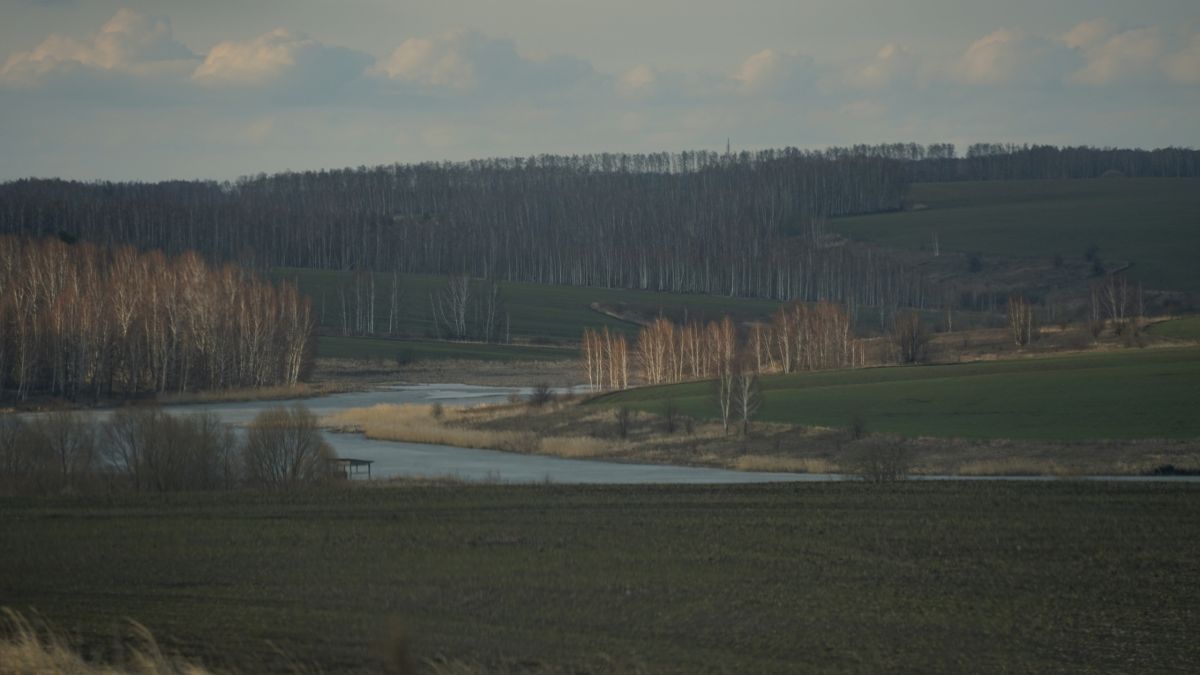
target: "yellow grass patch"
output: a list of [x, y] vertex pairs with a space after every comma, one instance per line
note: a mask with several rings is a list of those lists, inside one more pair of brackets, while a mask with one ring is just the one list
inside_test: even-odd
[[524, 414], [527, 408], [517, 405], [445, 406], [418, 404], [381, 404], [366, 408], [352, 409], [328, 416], [321, 421], [324, 425], [341, 432], [360, 432], [372, 439], [528, 453], [536, 453], [576, 458], [601, 456], [612, 452], [616, 446], [601, 439], [579, 436], [553, 436], [541, 437], [530, 431], [507, 431], [471, 429], [456, 425]]
[[966, 476], [1058, 476], [1065, 477], [1079, 474], [1078, 470], [1048, 459], [1023, 457], [1010, 457], [1006, 458], [974, 460], [963, 464], [959, 467], [957, 473]]
[[820, 458], [798, 458], [763, 455], [744, 455], [737, 458], [733, 463], [733, 469], [745, 471], [803, 473], [817, 473], [822, 474], [839, 472], [839, 467], [831, 461]]
[[129, 649], [124, 663], [119, 666], [87, 662], [69, 646], [66, 640], [46, 629], [39, 630], [19, 614], [5, 607], [2, 621], [4, 638], [0, 640], [0, 675], [12, 675], [68, 673], [72, 675], [207, 675], [209, 671], [178, 658], [165, 655], [148, 629], [135, 622], [131, 622], [131, 636], [137, 646]]

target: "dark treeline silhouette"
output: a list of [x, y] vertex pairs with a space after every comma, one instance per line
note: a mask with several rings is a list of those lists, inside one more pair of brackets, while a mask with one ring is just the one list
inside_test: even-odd
[[310, 299], [301, 296], [293, 284], [270, 285], [233, 265], [212, 268], [193, 252], [169, 259], [160, 252], [139, 253], [129, 246], [107, 248], [85, 243], [70, 245], [56, 239], [33, 240], [0, 235], [0, 394], [9, 389], [21, 399], [34, 392], [74, 398], [87, 394], [99, 397], [104, 395], [296, 384], [308, 362], [313, 324]]
[[827, 217], [899, 209], [910, 180], [1097, 176], [1114, 170], [1126, 175], [1197, 175], [1196, 152], [1185, 150], [1148, 151], [975, 145], [961, 158], [952, 145], [891, 144], [809, 151], [790, 149], [735, 153], [687, 152], [675, 154], [551, 156], [260, 175], [235, 182], [83, 183], [55, 180], [23, 180], [0, 185], [0, 232], [65, 235], [104, 245], [127, 244], [174, 253], [195, 250], [211, 259], [260, 268], [279, 266], [450, 274], [499, 280], [708, 293], [863, 304], [924, 305], [927, 292], [921, 279], [877, 251], [824, 236], [819, 225]]
[[62, 493], [169, 492], [237, 489], [293, 490], [325, 483], [336, 476], [335, 453], [323, 438], [316, 415], [301, 405], [266, 409], [252, 420], [241, 437], [212, 413], [173, 415], [155, 407], [129, 407], [116, 410], [106, 421], [80, 411], [62, 410], [25, 417], [13, 415], [0, 416], [0, 496]]

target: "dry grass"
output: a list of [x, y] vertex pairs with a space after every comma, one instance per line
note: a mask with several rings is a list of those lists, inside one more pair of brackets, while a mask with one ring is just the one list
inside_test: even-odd
[[39, 628], [15, 611], [4, 608], [0, 631], [5, 635], [0, 641], [0, 675], [68, 674], [73, 675], [204, 675], [211, 672], [200, 666], [163, 653], [149, 629], [135, 622], [130, 622], [130, 635], [133, 645], [125, 650], [123, 662], [119, 664], [92, 663], [84, 660], [70, 645], [66, 639], [48, 628]]
[[804, 473], [822, 474], [839, 473], [840, 469], [836, 464], [823, 458], [758, 455], [745, 455], [735, 459], [732, 464], [732, 468], [744, 471], [773, 472]]
[[[338, 432], [360, 432], [372, 439], [495, 450], [532, 454], [543, 454], [574, 458], [594, 457], [610, 454], [614, 449], [613, 444], [601, 439], [582, 436], [540, 435], [531, 431], [468, 428], [466, 424], [492, 421], [529, 414], [529, 407], [521, 405], [445, 406], [380, 404], [366, 408], [346, 410], [323, 419], [322, 424]], [[562, 406], [546, 406], [545, 411], [557, 410]]]
[[1080, 469], [1068, 466], [1051, 459], [1026, 457], [1017, 456], [994, 459], [983, 459], [964, 462], [957, 469], [957, 474], [967, 476], [1053, 476], [1066, 477], [1079, 475], [1082, 473]]

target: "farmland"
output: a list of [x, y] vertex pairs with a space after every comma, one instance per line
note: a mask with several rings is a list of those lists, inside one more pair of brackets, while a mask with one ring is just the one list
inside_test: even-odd
[[[628, 290], [500, 282], [501, 300], [510, 320], [509, 329], [513, 338], [532, 338], [552, 342], [577, 342], [584, 328], [608, 328], [632, 334], [636, 332], [637, 324], [606, 315], [592, 308], [593, 302], [608, 307], [621, 307], [629, 312], [652, 317], [660, 313], [678, 320], [686, 317], [699, 320], [714, 320], [728, 314], [740, 319], [765, 318], [777, 308], [778, 303], [766, 300]], [[311, 297], [321, 326], [331, 328], [339, 326], [341, 308], [338, 288], [351, 283], [351, 274], [343, 272], [280, 267], [272, 272], [276, 279], [296, 280], [301, 291]], [[433, 337], [436, 332], [432, 316], [430, 296], [445, 288], [446, 276], [402, 274], [401, 331], [409, 337]], [[376, 323], [386, 326], [391, 275], [377, 273]]]
[[399, 357], [402, 362], [446, 359], [502, 361], [556, 360], [576, 358], [579, 353], [575, 349], [560, 347], [520, 345], [500, 345], [479, 343], [426, 340], [399, 340], [371, 338], [320, 336], [317, 349], [320, 357], [381, 359], [393, 362]]
[[[874, 368], [763, 377], [763, 404], [758, 420], [809, 425], [848, 426], [855, 415], [863, 417], [871, 430], [909, 435], [1062, 440], [1158, 438], [1192, 438], [1200, 436], [1200, 419], [1195, 414], [1195, 401], [1200, 400], [1200, 349], [1162, 348], [933, 366]], [[718, 416], [710, 382], [698, 382], [671, 386], [641, 388], [597, 398], [594, 405], [622, 406], [660, 413], [670, 401], [683, 413], [707, 419]]]
[[1156, 324], [1149, 329], [1152, 335], [1179, 340], [1189, 340], [1193, 341], [1200, 340], [1200, 316], [1188, 316], [1174, 319]]
[[935, 234], [942, 250], [1024, 258], [1082, 258], [1092, 244], [1103, 261], [1132, 263], [1131, 276], [1153, 288], [1190, 291], [1200, 290], [1195, 252], [1200, 249], [1200, 178], [1138, 178], [1134, 179], [1100, 179], [931, 183], [912, 184], [908, 202], [917, 208], [899, 212], [834, 219], [831, 229], [855, 239], [911, 249], [930, 247]]
[[290, 660], [332, 673], [380, 668], [402, 634], [414, 659], [443, 658], [478, 669], [527, 672], [651, 672], [942, 671], [1147, 671], [1195, 668], [1194, 625], [1200, 590], [1196, 564], [1200, 489], [1193, 485], [1069, 483], [847, 484], [739, 487], [415, 486], [288, 495], [180, 495], [0, 502], [0, 604], [38, 611], [43, 618], [82, 639], [85, 652], [103, 657], [127, 616], [146, 624], [167, 647], [209, 664], [256, 672], [289, 667]]

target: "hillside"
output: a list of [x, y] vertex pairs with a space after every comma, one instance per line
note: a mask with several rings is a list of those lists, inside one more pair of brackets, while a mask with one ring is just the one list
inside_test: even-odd
[[[899, 433], [910, 436], [950, 436], [967, 438], [1074, 439], [1194, 438], [1200, 435], [1200, 419], [1195, 416], [1195, 401], [1200, 399], [1200, 350], [1191, 348], [1120, 351], [954, 365], [873, 368], [763, 377], [760, 420], [809, 425], [848, 426], [855, 415], [862, 417], [870, 431]], [[683, 413], [703, 418], [718, 417], [711, 381], [636, 389], [595, 399], [597, 404], [661, 411], [671, 400]]]
[[1073, 261], [1083, 259], [1090, 246], [1096, 246], [1096, 255], [1111, 268], [1122, 262], [1132, 263], [1131, 277], [1159, 290], [1200, 291], [1200, 268], [1197, 264], [1197, 253], [1200, 249], [1200, 178], [1103, 178], [1070, 180], [1027, 180], [912, 184], [905, 211], [832, 219], [830, 228], [853, 239], [909, 249], [929, 249], [935, 234], [943, 251], [1013, 257], [1051, 259], [1058, 255]]

